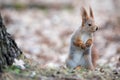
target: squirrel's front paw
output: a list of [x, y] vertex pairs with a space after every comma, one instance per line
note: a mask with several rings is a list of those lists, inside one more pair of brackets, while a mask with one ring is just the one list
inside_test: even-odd
[[87, 43], [86, 42], [86, 47], [90, 47], [92, 45]]
[[84, 44], [82, 44], [81, 47], [81, 49], [86, 49], [86, 45]]
[[86, 43], [86, 47], [90, 47], [92, 44], [92, 39], [88, 39]]

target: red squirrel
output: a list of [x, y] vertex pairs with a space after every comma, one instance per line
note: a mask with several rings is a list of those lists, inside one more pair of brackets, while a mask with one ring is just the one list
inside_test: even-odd
[[91, 8], [90, 9], [90, 13], [89, 17], [86, 10], [84, 10], [86, 9], [82, 7], [81, 11], [82, 13], [82, 23], [80, 27], [74, 32], [71, 38], [69, 53], [69, 55], [66, 61], [66, 65], [69, 69], [70, 68], [74, 69], [78, 67], [78, 66], [83, 67], [87, 69], [91, 69], [92, 70], [94, 69], [96, 64], [97, 55], [95, 52], [94, 54], [92, 50], [93, 42], [93, 36], [94, 32], [95, 32], [98, 30], [98, 26], [95, 24], [93, 12]]

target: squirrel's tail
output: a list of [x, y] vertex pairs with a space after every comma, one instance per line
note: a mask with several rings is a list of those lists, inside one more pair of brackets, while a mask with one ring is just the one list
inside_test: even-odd
[[95, 47], [93, 45], [92, 52], [92, 62], [94, 67], [96, 67], [96, 62], [99, 56]]

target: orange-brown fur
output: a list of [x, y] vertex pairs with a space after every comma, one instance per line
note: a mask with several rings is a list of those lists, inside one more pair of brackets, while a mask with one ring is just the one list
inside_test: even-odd
[[82, 9], [82, 23], [81, 28], [80, 28], [77, 30], [76, 30], [71, 39], [70, 52], [68, 59], [66, 61], [66, 65], [69, 67], [74, 69], [80, 67], [85, 67], [85, 68], [93, 70], [96, 66], [96, 61], [98, 57], [97, 53], [96, 52], [94, 47], [92, 47], [93, 43], [93, 33], [98, 30], [98, 28], [95, 23], [94, 20], [94, 18], [93, 13], [91, 7], [90, 10], [90, 15], [89, 17], [85, 9], [83, 7]]
[[86, 46], [89, 47], [91, 46], [93, 42], [92, 43], [92, 39], [88, 39], [86, 43]]
[[78, 39], [80, 38], [78, 36], [75, 40], [75, 42], [73, 44], [78, 47], [81, 47], [83, 49], [87, 48], [86, 47], [82, 40]]
[[92, 51], [92, 62], [94, 67], [96, 67], [96, 62], [99, 57], [99, 56], [95, 47], [96, 46], [93, 46]]

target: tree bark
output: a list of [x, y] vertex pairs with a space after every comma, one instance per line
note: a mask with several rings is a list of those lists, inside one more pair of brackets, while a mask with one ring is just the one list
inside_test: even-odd
[[3, 23], [2, 18], [0, 13], [0, 72], [2, 72], [5, 67], [8, 66], [12, 65], [14, 61], [14, 59], [20, 56], [20, 54], [22, 54], [21, 50], [19, 49], [16, 43], [12, 37], [9, 33], [7, 33], [5, 26]]

